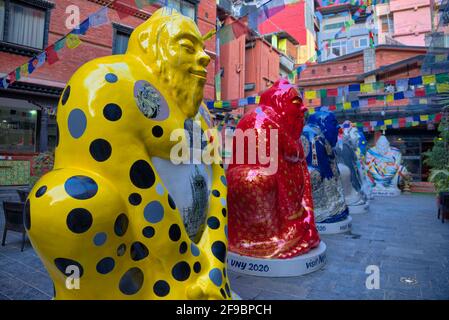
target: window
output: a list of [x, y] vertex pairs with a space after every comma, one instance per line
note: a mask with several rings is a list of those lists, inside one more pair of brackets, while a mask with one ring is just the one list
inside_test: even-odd
[[196, 6], [194, 2], [195, 1], [179, 0], [168, 0], [167, 2], [167, 6], [171, 8], [173, 8], [180, 12], [184, 15], [196, 21]]
[[354, 39], [354, 47], [355, 49], [364, 48], [368, 47], [368, 39], [366, 38], [361, 38], [357, 39]]
[[347, 51], [347, 42], [344, 40], [340, 40], [342, 41], [336, 41], [332, 42], [330, 46], [328, 48], [326, 53], [328, 58], [329, 58], [332, 56], [340, 57], [341, 56], [346, 55]]
[[393, 27], [394, 25], [393, 20], [393, 16], [392, 14], [388, 14], [380, 17], [381, 23], [381, 31], [384, 33], [392, 33], [394, 32]]
[[340, 29], [346, 24], [343, 22], [340, 22], [336, 23], [328, 24], [324, 26], [324, 30], [331, 30], [336, 29]]
[[36, 142], [37, 111], [31, 110], [10, 108], [1, 106], [0, 111], [0, 151], [15, 152], [35, 152]]
[[0, 0], [0, 50], [32, 56], [44, 48], [47, 44], [48, 32], [48, 27], [50, 15], [50, 10], [55, 5], [44, 0], [35, 1], [27, 0]]
[[114, 32], [113, 37], [113, 43], [112, 54], [123, 54], [125, 53], [127, 49], [130, 36], [133, 30], [132, 28], [117, 24], [113, 23], [113, 28]]

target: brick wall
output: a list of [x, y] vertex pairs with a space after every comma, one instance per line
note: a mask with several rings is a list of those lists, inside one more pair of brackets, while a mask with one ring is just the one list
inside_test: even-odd
[[[111, 23], [98, 27], [89, 29], [86, 35], [81, 37], [82, 45], [73, 50], [65, 48], [58, 52], [60, 61], [50, 66], [46, 64], [29, 76], [35, 83], [46, 83], [56, 86], [64, 87], [66, 83], [74, 72], [83, 64], [95, 58], [112, 54], [113, 29], [112, 22], [127, 26], [134, 28], [144, 21], [140, 18], [129, 16], [121, 20], [114, 9], [108, 10]], [[88, 0], [56, 0], [54, 9], [51, 12], [49, 36], [48, 45], [52, 44], [69, 31], [65, 26], [65, 21], [68, 16], [65, 12], [68, 5], [77, 5], [80, 9], [81, 21], [83, 21], [86, 17], [100, 8], [100, 5]], [[197, 16], [197, 21], [200, 31], [204, 34], [215, 27], [216, 11], [216, 4], [215, 0], [201, 0], [198, 5]], [[205, 99], [213, 99], [214, 93], [214, 82], [215, 36], [206, 42], [206, 49], [212, 58], [208, 68], [208, 78], [205, 90]], [[16, 67], [28, 61], [30, 57], [23, 56], [0, 52], [0, 73], [9, 73]], [[157, 8], [152, 6], [148, 6], [143, 9], [148, 12], [154, 12]]]

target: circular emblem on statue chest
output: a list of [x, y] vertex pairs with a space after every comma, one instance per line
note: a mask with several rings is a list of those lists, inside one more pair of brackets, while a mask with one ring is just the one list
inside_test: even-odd
[[141, 81], [137, 81], [134, 87], [134, 97], [137, 105], [140, 111], [148, 118], [154, 120], [164, 120], [168, 118], [169, 112], [168, 106], [166, 101], [159, 91], [146, 81], [142, 80]]

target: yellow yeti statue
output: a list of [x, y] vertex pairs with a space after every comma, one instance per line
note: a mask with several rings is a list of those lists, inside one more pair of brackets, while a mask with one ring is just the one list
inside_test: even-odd
[[[231, 293], [226, 275], [227, 228], [226, 183], [221, 165], [215, 164], [210, 165], [211, 191], [206, 195], [207, 213], [196, 237], [189, 237], [183, 224], [182, 213], [153, 163], [153, 159], [169, 160], [171, 148], [178, 142], [169, 140], [172, 130], [185, 128], [185, 122], [197, 115], [202, 98], [210, 58], [204, 51], [204, 41], [195, 23], [190, 19], [173, 10], [161, 8], [131, 34], [127, 54], [99, 58], [83, 65], [72, 77], [62, 95], [58, 108], [57, 120], [59, 136], [54, 169], [39, 180], [31, 192], [26, 205], [24, 220], [33, 246], [44, 263], [54, 283], [56, 299], [230, 299]], [[190, 188], [188, 182], [178, 179], [177, 184], [186, 190]], [[201, 127], [206, 130], [205, 121], [201, 117]]]

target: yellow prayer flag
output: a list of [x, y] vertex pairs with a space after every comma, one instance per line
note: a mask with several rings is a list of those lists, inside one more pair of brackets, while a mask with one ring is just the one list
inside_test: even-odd
[[449, 92], [449, 84], [447, 83], [443, 83], [435, 85], [437, 86], [437, 92], [440, 93], [445, 92]]
[[392, 94], [388, 94], [386, 97], [386, 101], [389, 102], [394, 101], [394, 95]]
[[428, 102], [427, 98], [421, 98], [423, 99], [419, 99], [419, 104], [427, 104]]
[[420, 120], [423, 121], [428, 121], [429, 119], [429, 115], [420, 115]]
[[256, 96], [255, 99], [255, 103], [258, 104], [260, 103], [260, 99], [261, 97], [260, 96]]
[[392, 125], [392, 119], [386, 119], [385, 121], [384, 119], [384, 124], [387, 125]]
[[20, 68], [20, 71], [22, 76], [27, 76], [29, 74], [28, 69], [28, 63], [23, 64]]
[[351, 108], [351, 103], [349, 102], [345, 102], [343, 105], [343, 109], [346, 110], [352, 109]]
[[361, 84], [361, 92], [363, 93], [367, 93], [372, 92], [374, 91], [373, 84], [371, 83], [367, 83], [369, 84]]
[[447, 58], [447, 55], [439, 54], [440, 55], [436, 55], [435, 58], [435, 62], [445, 62]]
[[308, 99], [314, 99], [318, 96], [316, 96], [316, 91], [305, 91], [305, 98]]
[[309, 114], [314, 114], [315, 112], [315, 108], [314, 107], [310, 107], [308, 110]]
[[223, 106], [223, 101], [215, 101], [214, 104], [214, 108], [222, 108]]
[[436, 76], [434, 75], [425, 75], [427, 76], [422, 76], [423, 82], [424, 85], [429, 84], [436, 83]]
[[69, 49], [73, 49], [77, 47], [81, 44], [81, 40], [80, 40], [78, 35], [74, 34], [68, 34], [66, 38], [66, 44]]

